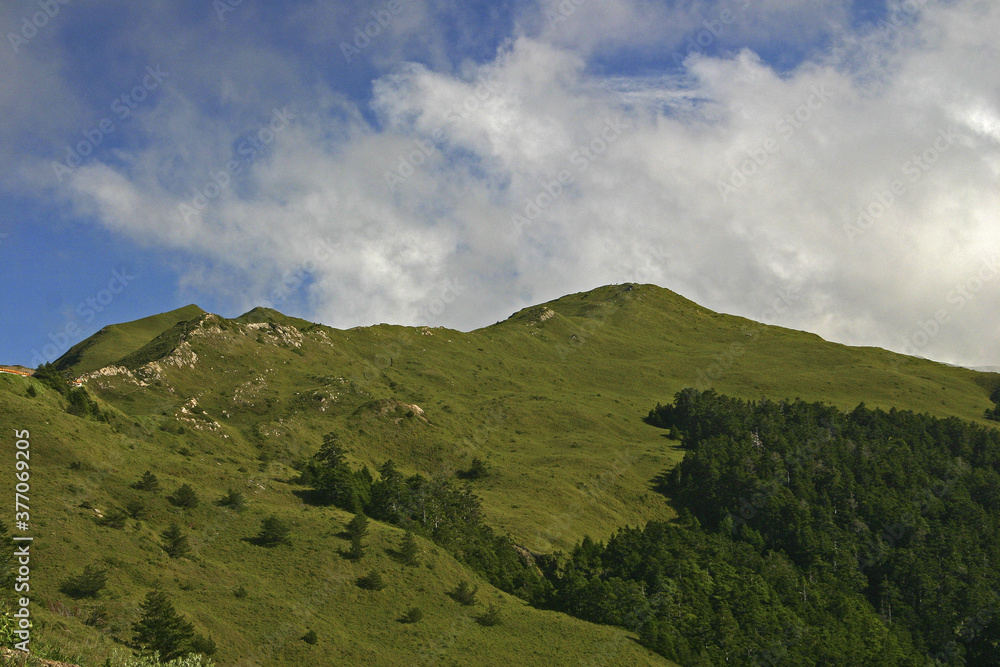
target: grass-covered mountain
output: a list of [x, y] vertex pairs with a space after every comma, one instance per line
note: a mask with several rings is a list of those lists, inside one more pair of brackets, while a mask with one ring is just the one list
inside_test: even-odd
[[[420, 537], [421, 565], [414, 569], [394, 557], [404, 531], [372, 521], [370, 547], [360, 563], [344, 559], [347, 511], [311, 503], [307, 488], [297, 482], [302, 462], [315, 455], [327, 433], [336, 433], [351, 466], [375, 469], [391, 458], [402, 473], [450, 480], [484, 460], [489, 474], [470, 483], [482, 503], [482, 520], [529, 554], [569, 550], [586, 535], [605, 541], [620, 528], [673, 518], [675, 512], [653, 483], [684, 456], [679, 442], [644, 420], [652, 407], [691, 385], [746, 399], [796, 397], [849, 409], [857, 405], [905, 409], [984, 423], [996, 376], [868, 348], [852, 348], [824, 341], [817, 336], [714, 313], [655, 285], [607, 286], [520, 311], [504, 321], [472, 332], [382, 325], [340, 331], [259, 308], [229, 320], [191, 307], [105, 329], [76, 346], [54, 365], [69, 376], [82, 377], [104, 420], [68, 414], [66, 397], [37, 380], [0, 375], [0, 413], [11, 428], [31, 430], [33, 451], [34, 595], [42, 636], [85, 664], [100, 664], [118, 639], [128, 639], [142, 597], [159, 585], [198, 629], [219, 643], [218, 663], [239, 665], [364, 664], [671, 664], [635, 642], [628, 631], [534, 608], [490, 586], [440, 547]], [[111, 567], [106, 588], [95, 600], [76, 601], [59, 590], [65, 579], [98, 560]], [[292, 524], [292, 545], [266, 549], [249, 542], [269, 514]], [[176, 522], [190, 538], [190, 557], [171, 559], [162, 548], [161, 532]], [[480, 583], [479, 607], [464, 607], [447, 595], [462, 579]], [[187, 482], [202, 499], [192, 510], [174, 507], [165, 496]], [[141, 506], [121, 529], [99, 524], [97, 515]], [[491, 628], [474, 621], [491, 601], [501, 605], [504, 622]], [[382, 591], [362, 590], [355, 581], [374, 567], [388, 584]], [[231, 489], [250, 499], [242, 512], [215, 503]], [[147, 469], [161, 481], [159, 493], [131, 488]], [[419, 624], [397, 622], [413, 606], [425, 613]], [[315, 629], [317, 644], [300, 639]]]

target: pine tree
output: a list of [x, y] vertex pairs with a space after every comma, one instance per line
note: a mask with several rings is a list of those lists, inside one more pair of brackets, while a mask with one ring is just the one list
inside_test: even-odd
[[107, 580], [107, 570], [96, 565], [87, 565], [81, 574], [70, 577], [63, 581], [60, 587], [61, 592], [74, 598], [95, 597], [105, 588]]
[[352, 538], [356, 537], [362, 539], [368, 535], [368, 520], [366, 516], [363, 512], [358, 512], [347, 525], [346, 527], [348, 535]]
[[167, 554], [172, 558], [179, 558], [184, 556], [190, 551], [186, 536], [182, 533], [177, 523], [172, 523], [161, 535], [164, 541], [163, 547]]
[[419, 548], [412, 531], [406, 531], [402, 539], [400, 550], [400, 555], [404, 564], [412, 566], [419, 566]]
[[331, 432], [324, 435], [324, 441], [319, 451], [315, 456], [316, 460], [332, 469], [338, 469], [344, 462], [345, 451], [343, 447], [338, 444], [339, 436], [335, 433]]
[[365, 575], [357, 580], [358, 586], [366, 590], [379, 591], [385, 588], [385, 582], [381, 574], [376, 569], [372, 569]]
[[367, 536], [368, 532], [368, 520], [363, 512], [358, 512], [346, 526], [346, 530], [351, 543], [351, 547], [346, 556], [352, 560], [360, 560], [364, 555], [364, 547], [363, 538]]
[[166, 594], [158, 590], [148, 592], [144, 602], [140, 605], [141, 617], [132, 627], [134, 633], [133, 642], [147, 652], [159, 652], [160, 661], [169, 661], [187, 654], [191, 652], [191, 643], [195, 636], [193, 625], [175, 610]]
[[189, 484], [185, 483], [175, 491], [172, 495], [168, 496], [168, 500], [176, 506], [184, 508], [192, 508], [197, 507], [200, 501], [195, 491]]
[[159, 482], [156, 475], [147, 470], [138, 481], [132, 484], [132, 488], [140, 490], [155, 492], [159, 490]]
[[499, 625], [502, 621], [502, 616], [500, 607], [495, 603], [491, 603], [485, 612], [480, 615], [477, 620], [482, 625], [488, 627]]
[[246, 506], [246, 499], [244, 495], [238, 491], [230, 489], [227, 494], [218, 501], [218, 504], [222, 506], [229, 507], [234, 510], [240, 511]]
[[423, 617], [423, 613], [421, 609], [417, 607], [413, 607], [406, 612], [402, 617], [401, 622], [410, 624], [419, 622]]
[[357, 561], [364, 557], [364, 546], [360, 538], [356, 536], [351, 536], [351, 546], [347, 554], [347, 558]]
[[68, 390], [66, 379], [56, 368], [52, 363], [45, 363], [37, 367], [32, 377], [60, 393], [61, 394], [66, 394]]
[[478, 592], [478, 587], [473, 587], [467, 582], [463, 580], [451, 594], [454, 599], [465, 606], [471, 606], [476, 604], [476, 596]]
[[272, 547], [281, 544], [291, 544], [290, 536], [291, 528], [287, 523], [276, 516], [272, 515], [265, 518], [262, 522], [261, 530], [256, 539], [257, 544], [268, 547]]

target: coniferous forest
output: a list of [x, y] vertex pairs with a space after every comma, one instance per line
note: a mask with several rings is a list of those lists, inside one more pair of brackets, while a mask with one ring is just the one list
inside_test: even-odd
[[527, 558], [481, 521], [477, 496], [447, 480], [405, 479], [386, 461], [375, 478], [367, 469], [350, 471], [334, 436], [303, 469], [303, 477], [314, 485], [317, 499], [412, 529], [438, 542], [497, 586], [538, 606], [637, 631], [643, 644], [683, 665], [745, 664], [750, 665], [993, 665], [1000, 654], [1000, 433], [971, 423], [894, 410], [868, 410], [863, 404], [848, 413], [824, 404], [798, 401], [744, 401], [690, 389], [680, 392], [672, 404], [651, 409], [647, 421], [682, 441], [687, 454], [681, 464], [652, 482], [680, 511], [678, 520], [619, 530], [606, 544], [586, 538], [570, 552]]

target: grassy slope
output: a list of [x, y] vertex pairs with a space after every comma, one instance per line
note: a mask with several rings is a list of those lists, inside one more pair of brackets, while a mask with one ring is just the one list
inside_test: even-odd
[[[473, 574], [431, 543], [420, 540], [422, 564], [412, 569], [391, 558], [403, 532], [375, 522], [371, 525], [368, 554], [359, 564], [345, 560], [338, 554], [348, 546], [341, 532], [350, 515], [337, 509], [303, 506], [286, 481], [294, 471], [275, 463], [261, 474], [252, 448], [214, 435], [189, 431], [182, 436], [148, 428], [153, 422], [129, 420], [112, 407], [112, 426], [74, 418], [62, 412], [62, 398], [33, 380], [0, 376], [0, 410], [9, 424], [32, 431], [32, 588], [35, 617], [46, 640], [64, 646], [81, 664], [98, 665], [114, 646], [109, 637], [84, 625], [96, 603], [105, 605], [109, 636], [126, 639], [144, 593], [157, 584], [170, 594], [177, 607], [220, 644], [219, 663], [228, 665], [439, 664], [581, 664], [597, 656], [606, 665], [670, 665], [637, 645], [625, 631], [586, 623], [555, 613], [536, 610], [480, 581], [480, 605], [464, 608], [446, 595], [462, 579], [476, 580]], [[97, 601], [73, 601], [58, 591], [60, 582], [89, 563], [104, 559], [112, 568], [107, 589]], [[256, 534], [262, 517], [274, 513], [294, 524], [294, 545], [269, 549], [259, 548], [243, 539]], [[146, 503], [149, 516], [120, 530], [96, 525], [93, 507], [105, 512], [134, 498]], [[192, 557], [170, 560], [159, 547], [159, 532], [176, 520], [189, 536]], [[192, 482], [203, 500], [198, 508], [183, 511], [170, 505], [164, 497], [183, 482]], [[241, 513], [211, 503], [230, 487], [241, 489], [251, 501]], [[492, 600], [501, 602], [505, 622], [493, 628], [481, 627], [474, 619]], [[388, 586], [381, 592], [362, 591], [354, 581], [374, 566], [382, 572]], [[135, 491], [128, 484], [152, 467], [164, 488], [157, 493]], [[401, 624], [396, 619], [415, 605], [426, 615], [418, 625]], [[308, 628], [316, 630], [321, 641], [313, 647], [300, 640]], [[31, 399], [23, 392], [33, 381], [39, 395]], [[250, 595], [239, 599], [231, 592], [242, 585]], [[177, 452], [180, 444], [191, 449], [188, 456]]]
[[[335, 554], [346, 543], [335, 535], [345, 514], [300, 504], [286, 463], [316, 451], [323, 432], [340, 431], [355, 463], [374, 467], [391, 456], [405, 472], [453, 473], [478, 456], [490, 460], [496, 474], [476, 484], [488, 521], [534, 551], [566, 549], [586, 533], [603, 538], [618, 528], [672, 515], [662, 498], [648, 490], [651, 478], [680, 459], [676, 444], [640, 420], [652, 406], [683, 387], [705, 382], [736, 396], [827, 400], [847, 409], [860, 402], [977, 419], [989, 405], [987, 388], [994, 376], [868, 349], [832, 345], [816, 336], [715, 314], [661, 288], [609, 286], [521, 311], [504, 322], [472, 332], [381, 326], [337, 331], [260, 309], [230, 322], [211, 315], [185, 339], [179, 354], [150, 366], [134, 380], [120, 375], [90, 379], [87, 386], [122, 413], [114, 436], [103, 426], [57, 413], [51, 394], [32, 400], [0, 390], [0, 410], [50, 444], [38, 465], [39, 501], [50, 522], [39, 548], [48, 564], [40, 569], [40, 590], [53, 593], [78, 553], [113, 555], [125, 564], [113, 583], [121, 625], [145, 588], [159, 576], [180, 604], [226, 647], [280, 645], [279, 655], [308, 649], [298, 638], [309, 625], [327, 640], [326, 649], [397, 652], [401, 662], [420, 662], [422, 645], [443, 644], [447, 663], [489, 664], [466, 656], [496, 639], [501, 662], [532, 664], [525, 656], [548, 650], [592, 658], [613, 641], [614, 663], [639, 664], [645, 654], [617, 630], [595, 627], [507, 602], [511, 623], [492, 630], [462, 623], [458, 639], [445, 639], [463, 610], [441, 593], [467, 573], [442, 553], [411, 587], [397, 583], [417, 574], [393, 563], [377, 548], [360, 570], [379, 564], [397, 582], [381, 594], [366, 593], [350, 584], [358, 569]], [[79, 503], [90, 498], [98, 508], [138, 495], [126, 486], [148, 467], [160, 474], [168, 490], [187, 480], [213, 499], [231, 486], [258, 492], [248, 513], [239, 517], [211, 505], [187, 518], [200, 559], [195, 562], [168, 561], [155, 547], [156, 536], [177, 512], [161, 499], [140, 529], [93, 529]], [[241, 542], [270, 510], [296, 521], [296, 548], [266, 552]], [[390, 620], [414, 603], [428, 614], [424, 625], [404, 626]], [[376, 545], [398, 539], [398, 531], [384, 525], [374, 529]], [[60, 633], [81, 639], [94, 634], [72, 619]], [[158, 357], [163, 338], [136, 352], [134, 359]], [[226, 591], [243, 583], [252, 593], [248, 600], [227, 599]], [[278, 664], [268, 660], [224, 654], [235, 664]], [[284, 618], [294, 618], [293, 628], [268, 638]], [[182, 411], [194, 397], [205, 415]], [[262, 475], [255, 459], [263, 452], [270, 461]], [[310, 599], [315, 590], [330, 590], [330, 598]], [[28, 381], [11, 375], [0, 388]], [[72, 459], [85, 462], [83, 470], [69, 470]], [[576, 657], [553, 664], [580, 664]]]
[[184, 307], [124, 324], [106, 326], [96, 334], [73, 346], [55, 364], [61, 370], [71, 370], [77, 375], [92, 371], [117, 361], [128, 351], [134, 350], [144, 345], [161, 333], [179, 322], [192, 319], [204, 314], [202, 309], [194, 305], [189, 305]]

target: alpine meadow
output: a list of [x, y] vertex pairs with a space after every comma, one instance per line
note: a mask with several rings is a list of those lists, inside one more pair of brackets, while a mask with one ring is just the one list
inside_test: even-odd
[[[102, 329], [32, 375], [0, 374], [0, 407], [5, 419], [31, 433], [33, 654], [83, 665], [148, 664], [130, 654], [157, 650], [162, 664], [301, 665], [307, 664], [856, 665], [994, 664], [999, 640], [1000, 433], [996, 427], [999, 376], [881, 351], [830, 343], [815, 335], [717, 314], [656, 285], [622, 284], [566, 296], [475, 331], [381, 325], [338, 330], [259, 308], [229, 320], [192, 307]], [[6, 596], [5, 633], [11, 632], [15, 601]]]

